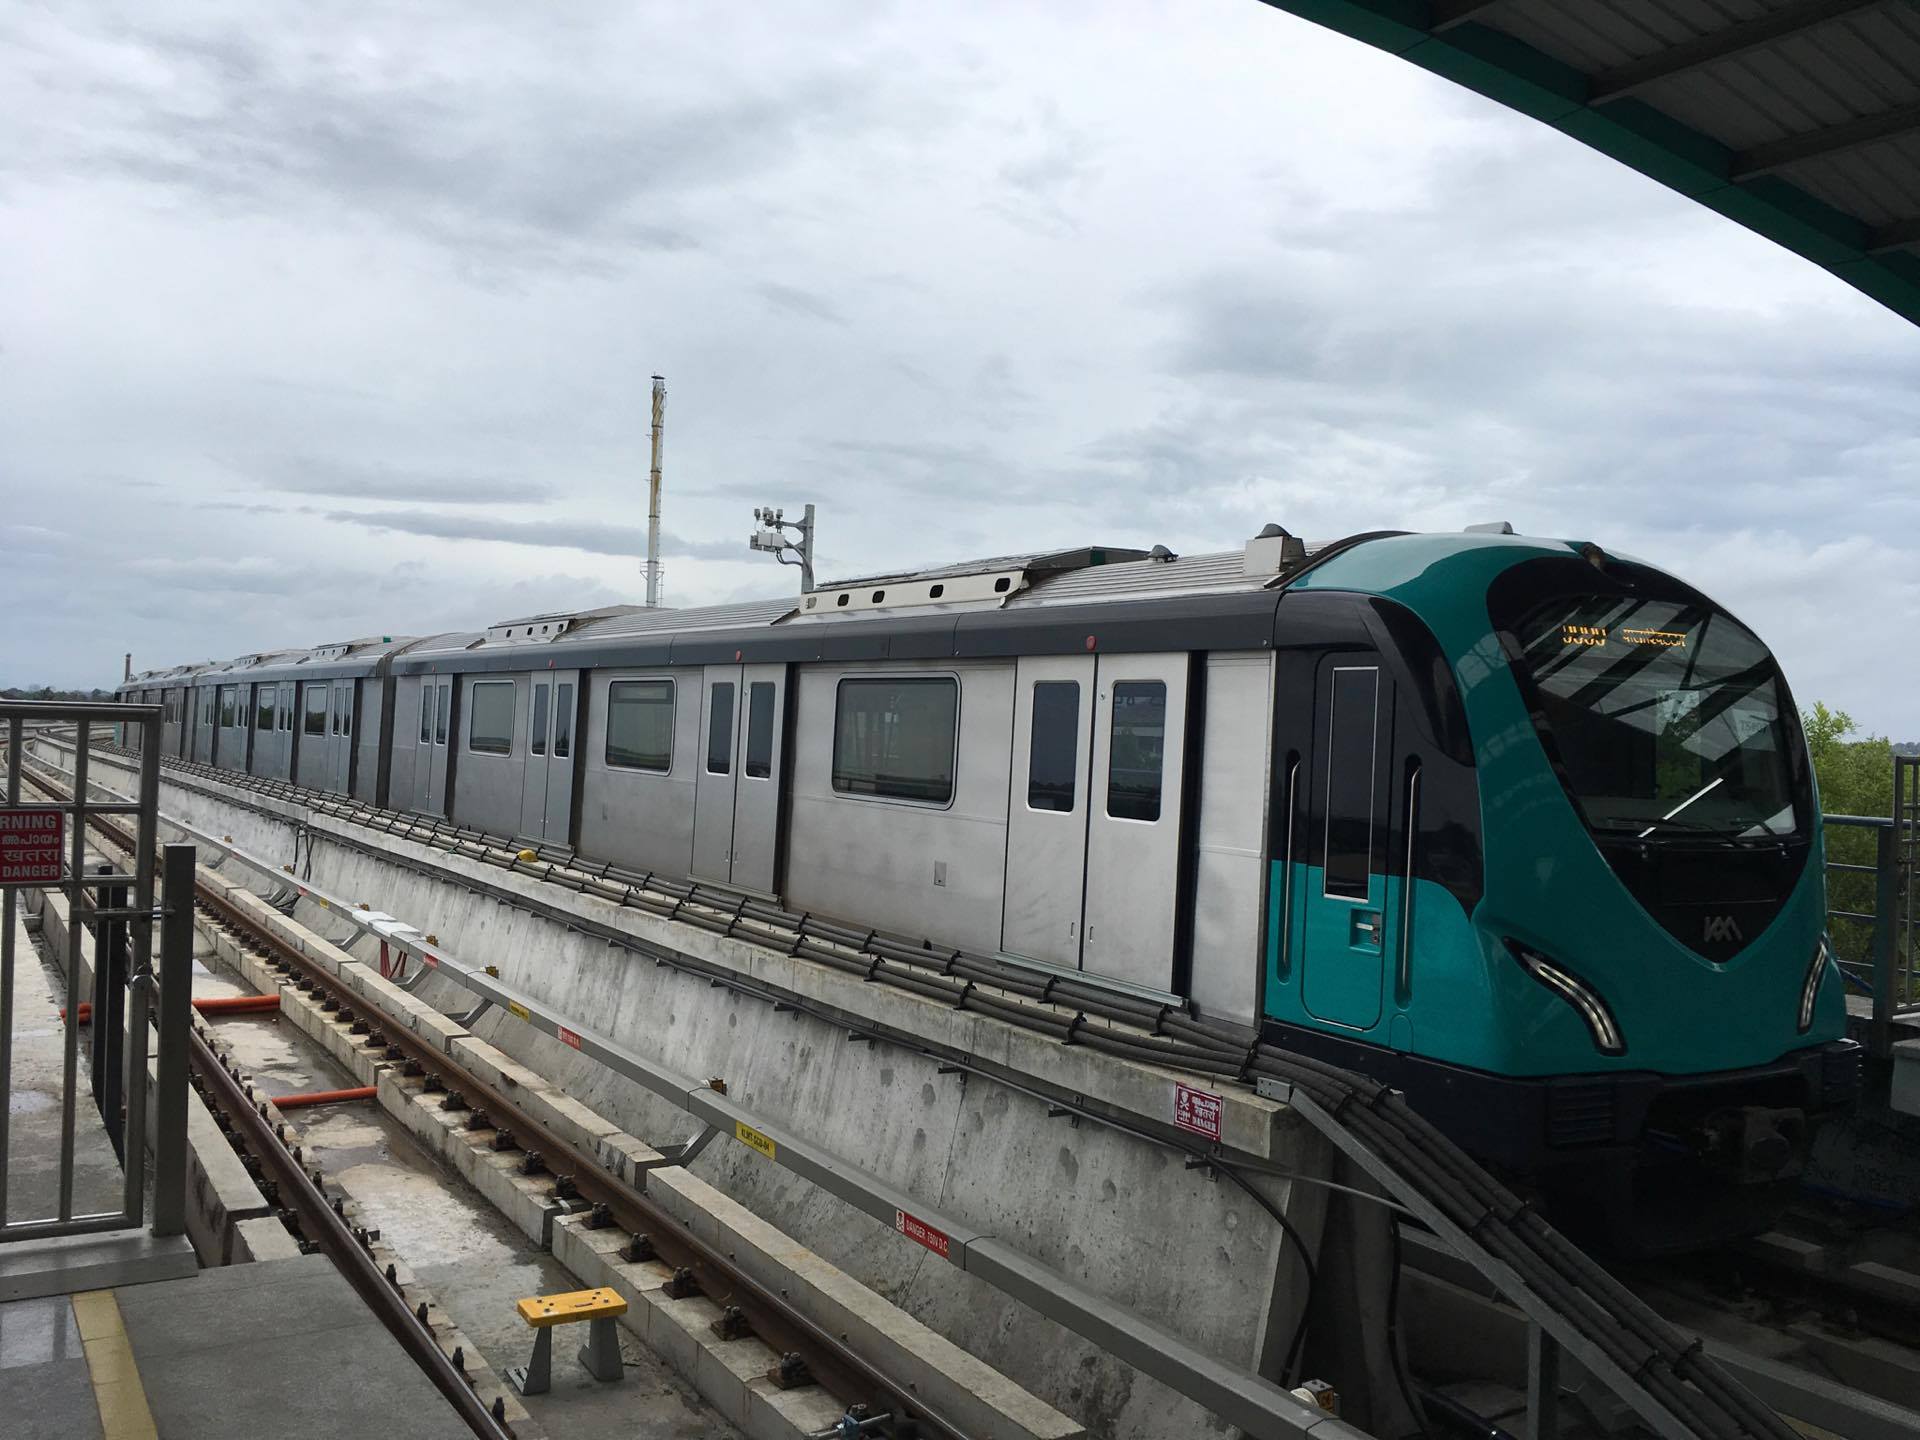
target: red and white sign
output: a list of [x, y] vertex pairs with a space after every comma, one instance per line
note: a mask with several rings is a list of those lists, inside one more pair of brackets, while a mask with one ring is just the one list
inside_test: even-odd
[[49, 885], [59, 883], [62, 877], [64, 812], [52, 807], [11, 807], [0, 810], [0, 885]]
[[1173, 1118], [1176, 1126], [1215, 1141], [1220, 1139], [1223, 1100], [1220, 1095], [1176, 1082], [1174, 1091]]
[[942, 1231], [901, 1210], [896, 1209], [896, 1230], [944, 1259], [950, 1258], [950, 1237]]
[[562, 1025], [556, 1025], [557, 1037], [565, 1044], [577, 1050], [581, 1049], [581, 1038], [577, 1033]]

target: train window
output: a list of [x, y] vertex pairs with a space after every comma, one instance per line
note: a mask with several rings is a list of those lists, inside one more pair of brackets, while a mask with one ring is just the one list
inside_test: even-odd
[[436, 707], [435, 732], [435, 744], [443, 746], [447, 744], [449, 731], [449, 719], [451, 692], [451, 681], [442, 681], [438, 687]]
[[609, 767], [649, 770], [664, 773], [671, 769], [675, 692], [672, 680], [614, 681], [609, 687], [605, 762]]
[[749, 687], [746, 752], [744, 759], [744, 773], [751, 778], [770, 778], [771, 772], [775, 699], [775, 685], [771, 682], [754, 682]]
[[1161, 818], [1167, 698], [1166, 683], [1159, 681], [1121, 681], [1114, 684], [1112, 697], [1106, 810], [1109, 817], [1152, 823]]
[[1080, 685], [1073, 681], [1036, 682], [1033, 688], [1030, 730], [1029, 778], [1027, 802], [1029, 809], [1069, 813], [1075, 809], [1078, 764]]
[[945, 804], [953, 797], [959, 683], [951, 677], [846, 679], [840, 682], [837, 693], [832, 783], [836, 792]]
[[328, 692], [324, 686], [311, 686], [306, 690], [303, 728], [305, 734], [312, 736], [322, 736], [326, 735], [328, 708]]
[[1338, 667], [1332, 671], [1328, 712], [1326, 820], [1324, 892], [1329, 897], [1363, 900], [1369, 898], [1375, 791], [1375, 769], [1379, 671], [1370, 667]]
[[275, 709], [277, 692], [274, 686], [257, 686], [255, 693], [256, 708], [254, 729], [258, 732], [271, 732], [277, 723]]
[[511, 681], [475, 683], [470, 690], [469, 751], [473, 752], [502, 755], [511, 754], [514, 727], [515, 687]]
[[279, 729], [291, 733], [293, 726], [293, 684], [287, 683], [280, 686], [279, 713]]
[[574, 686], [570, 683], [561, 683], [556, 688], [553, 751], [554, 758], [561, 759], [569, 758], [574, 704], [573, 698]]
[[707, 773], [726, 774], [730, 772], [733, 735], [734, 686], [730, 683], [722, 683], [711, 686], [709, 708], [709, 729], [706, 762]]
[[548, 724], [548, 704], [549, 686], [544, 681], [534, 684], [531, 711], [530, 740], [530, 754], [537, 755], [546, 755]]
[[419, 733], [419, 744], [428, 745], [432, 740], [433, 706], [433, 687], [423, 682], [420, 690], [419, 711], [420, 718]]
[[340, 716], [340, 732], [343, 737], [351, 737], [353, 730], [354, 696], [353, 687], [350, 683], [339, 688], [338, 693]]
[[221, 686], [218, 691], [220, 715], [219, 724], [223, 727], [231, 727], [237, 724], [236, 686]]

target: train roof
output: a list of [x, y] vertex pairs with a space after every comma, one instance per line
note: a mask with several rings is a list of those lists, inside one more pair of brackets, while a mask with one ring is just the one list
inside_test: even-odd
[[[614, 605], [578, 611], [553, 610], [500, 621], [486, 628], [420, 637], [378, 636], [144, 673], [118, 688], [138, 690], [165, 683], [214, 684], [241, 681], [632, 663], [698, 663], [756, 656], [996, 653], [977, 638], [991, 629], [1030, 631], [1053, 622], [1048, 612], [1133, 602], [1166, 602], [1160, 609], [1194, 620], [1261, 610], [1261, 596], [1312, 574], [1318, 586], [1338, 585], [1350, 566], [1330, 563], [1360, 548], [1382, 552], [1401, 548], [1368, 543], [1403, 537], [1407, 532], [1370, 532], [1325, 542], [1305, 541], [1272, 524], [1238, 550], [1182, 556], [1167, 550], [1095, 545], [994, 557], [831, 582], [800, 596], [684, 608]], [[1559, 546], [1564, 542], [1525, 540], [1501, 524], [1420, 538], [1453, 551], [1497, 545]], [[924, 636], [924, 649], [879, 642], [880, 634]], [[976, 638], [960, 649], [939, 647], [963, 633]]]

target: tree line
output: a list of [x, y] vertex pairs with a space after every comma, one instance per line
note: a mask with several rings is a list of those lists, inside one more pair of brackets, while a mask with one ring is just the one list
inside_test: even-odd
[[[1823, 815], [1885, 818], [1892, 816], [1894, 755], [1920, 753], [1920, 744], [1895, 744], [1885, 736], [1860, 735], [1858, 725], [1848, 713], [1817, 703], [1801, 717], [1815, 773]], [[1870, 872], [1829, 869], [1828, 900], [1831, 910], [1869, 916], [1876, 912], [1877, 877]], [[1877, 858], [1878, 832], [1874, 828], [1828, 823], [1825, 836], [1829, 864], [1874, 866]], [[1872, 925], [1837, 914], [1829, 927], [1835, 949], [1848, 968], [1864, 975], [1872, 960]]]

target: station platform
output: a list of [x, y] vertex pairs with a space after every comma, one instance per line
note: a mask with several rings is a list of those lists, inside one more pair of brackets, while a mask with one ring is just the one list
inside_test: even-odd
[[351, 1434], [379, 1434], [385, 1440], [460, 1440], [470, 1434], [462, 1421], [325, 1258], [317, 1255], [206, 1270], [185, 1278], [0, 1303], [0, 1411], [9, 1440], [302, 1440]]

